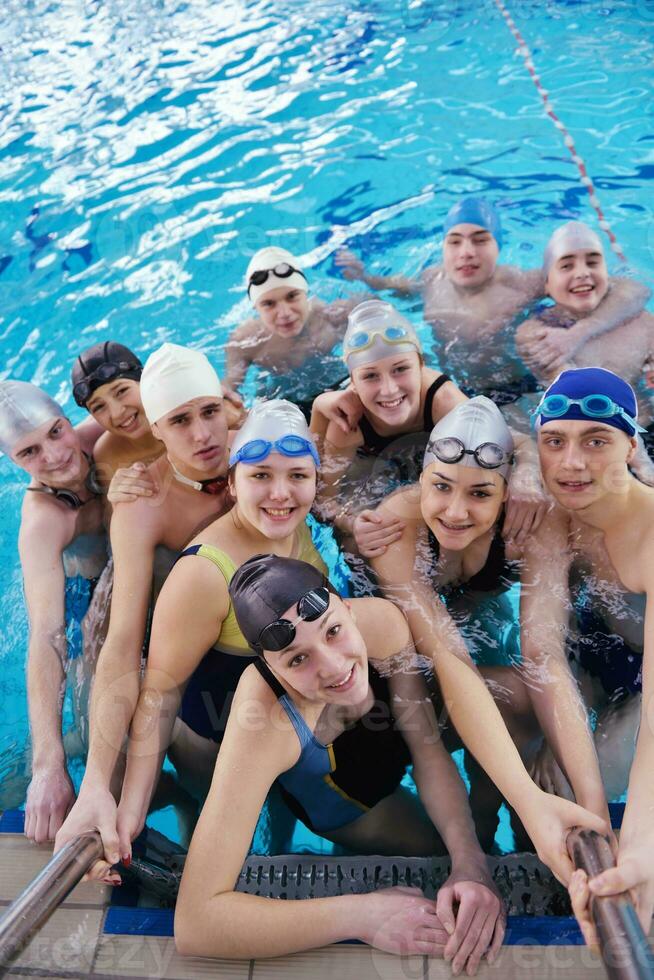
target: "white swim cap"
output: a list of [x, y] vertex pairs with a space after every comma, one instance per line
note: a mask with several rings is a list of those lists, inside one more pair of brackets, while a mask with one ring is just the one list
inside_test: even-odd
[[423, 462], [423, 469], [435, 462], [454, 462], [466, 466], [497, 470], [507, 481], [510, 472], [514, 445], [510, 430], [503, 416], [495, 404], [485, 396], [478, 396], [458, 405], [438, 422], [431, 431]]
[[251, 302], [254, 306], [258, 299], [271, 290], [282, 287], [308, 292], [308, 283], [300, 268], [300, 264], [294, 255], [281, 247], [269, 246], [258, 251], [251, 260], [246, 271], [246, 289]]
[[392, 356], [412, 352], [422, 353], [422, 349], [413, 325], [390, 304], [376, 299], [362, 302], [350, 312], [343, 342], [343, 357], [350, 373], [356, 368]]
[[272, 452], [277, 452], [289, 457], [311, 455], [317, 467], [320, 465], [319, 455], [304, 415], [298, 407], [289, 401], [282, 399], [271, 399], [260, 403], [251, 409], [244, 424], [237, 433], [232, 444], [230, 456], [230, 467], [238, 462], [260, 462]]
[[144, 366], [140, 382], [140, 395], [148, 421], [152, 424], [179, 406], [197, 397], [222, 397], [222, 388], [217, 374], [206, 357], [202, 352], [175, 344], [165, 343], [149, 356]]
[[61, 406], [41, 389], [32, 383], [12, 380], [0, 381], [0, 450], [8, 455], [17, 441], [49, 420], [59, 418], [66, 418], [65, 413]]
[[579, 221], [570, 221], [558, 227], [551, 236], [544, 251], [543, 264], [543, 270], [546, 276], [554, 263], [563, 256], [579, 250], [598, 252], [603, 256], [603, 249], [601, 240], [594, 230], [584, 223]]

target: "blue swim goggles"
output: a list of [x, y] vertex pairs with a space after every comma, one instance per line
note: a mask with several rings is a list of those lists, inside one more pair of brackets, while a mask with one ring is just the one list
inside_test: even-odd
[[563, 394], [553, 394], [544, 397], [532, 414], [534, 426], [539, 414], [551, 418], [559, 418], [565, 415], [572, 405], [578, 405], [581, 409], [583, 415], [590, 419], [605, 419], [620, 416], [637, 432], [647, 431], [638, 424], [634, 417], [625, 411], [623, 407], [616, 403], [605, 394], [592, 394], [580, 399], [573, 399]]
[[275, 441], [266, 440], [262, 438], [254, 439], [246, 443], [230, 455], [230, 467], [239, 462], [254, 464], [261, 462], [266, 459], [271, 452], [277, 452], [284, 456], [292, 458], [310, 455], [315, 463], [316, 467], [320, 467], [320, 459], [314, 444], [308, 439], [292, 434], [288, 434]]
[[347, 352], [357, 352], [362, 351], [373, 345], [375, 336], [381, 336], [388, 344], [411, 343], [415, 343], [415, 339], [411, 333], [405, 328], [401, 326], [389, 326], [382, 330], [366, 330], [362, 329], [355, 332], [351, 335], [347, 342]]

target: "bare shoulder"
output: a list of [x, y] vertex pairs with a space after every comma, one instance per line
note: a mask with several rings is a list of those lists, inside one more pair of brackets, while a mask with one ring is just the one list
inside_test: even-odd
[[120, 540], [130, 543], [132, 548], [139, 548], [145, 545], [155, 546], [163, 541], [166, 520], [170, 520], [170, 515], [159, 499], [166, 492], [160, 489], [158, 493], [149, 498], [141, 497], [132, 502], [122, 502], [114, 505], [111, 519], [110, 532], [112, 547], [115, 548]]
[[404, 649], [411, 641], [411, 633], [406, 619], [399, 607], [389, 600], [381, 598], [362, 598], [351, 600], [353, 617], [365, 641], [369, 657], [379, 660], [388, 659]]
[[324, 450], [326, 455], [332, 455], [336, 452], [343, 450], [355, 449], [363, 445], [364, 441], [363, 435], [359, 426], [353, 431], [349, 431], [346, 433], [335, 423], [330, 421], [325, 432], [324, 443]]
[[443, 274], [443, 270], [442, 266], [438, 264], [434, 264], [426, 267], [422, 272], [420, 276], [420, 279], [423, 285], [429, 284], [441, 278]]
[[397, 490], [385, 498], [377, 509], [380, 515], [394, 519], [399, 519], [409, 522], [420, 522], [422, 518], [420, 507], [420, 484], [417, 483]]
[[89, 454], [93, 452], [98, 440], [102, 437], [105, 431], [93, 417], [89, 417], [74, 428], [79, 437], [82, 449]]
[[232, 331], [226, 346], [232, 345], [237, 346], [242, 343], [261, 342], [267, 339], [268, 335], [261, 321], [255, 317], [251, 317], [244, 321]]
[[76, 512], [67, 508], [53, 497], [46, 494], [26, 492], [21, 511], [21, 524], [19, 534], [19, 550], [22, 558], [26, 552], [43, 554], [44, 548], [50, 553], [63, 550], [71, 543], [75, 535], [76, 523]]

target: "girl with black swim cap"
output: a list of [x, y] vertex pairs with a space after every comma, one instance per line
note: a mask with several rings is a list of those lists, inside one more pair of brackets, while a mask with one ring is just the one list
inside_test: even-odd
[[[233, 574], [229, 590], [234, 613], [248, 643], [259, 655], [241, 676], [217, 763], [212, 785], [192, 841], [177, 904], [175, 930], [177, 949], [186, 954], [244, 958], [278, 955], [355, 937], [390, 952], [452, 955], [455, 974], [466, 965], [472, 973], [484, 952], [494, 956], [504, 935], [504, 913], [474, 833], [464, 786], [437, 734], [437, 723], [422, 674], [398, 669], [385, 681], [378, 672], [398, 653], [406, 660], [413, 647], [406, 620], [396, 607], [381, 598], [342, 601], [319, 569], [300, 561], [269, 554], [251, 557]], [[433, 854], [445, 844], [452, 858], [452, 873], [433, 902], [416, 890], [388, 889], [359, 896], [346, 896], [298, 902], [261, 898], [234, 893], [234, 886], [268, 790], [277, 778], [295, 815], [324, 836], [361, 853]], [[399, 785], [408, 763], [412, 762], [422, 802]], [[375, 650], [375, 662], [368, 661], [368, 650]]]

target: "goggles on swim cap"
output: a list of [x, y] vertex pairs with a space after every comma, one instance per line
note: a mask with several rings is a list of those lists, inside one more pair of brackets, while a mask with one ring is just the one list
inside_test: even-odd
[[347, 347], [350, 352], [357, 352], [362, 351], [372, 346], [376, 337], [381, 337], [387, 344], [396, 344], [405, 342], [410, 336], [409, 332], [402, 326], [390, 326], [380, 330], [360, 330], [352, 334], [348, 340]]
[[453, 436], [432, 440], [428, 443], [427, 450], [442, 462], [450, 464], [458, 463], [467, 455], [472, 456], [479, 467], [486, 469], [496, 469], [512, 462], [514, 458], [513, 453], [509, 453], [496, 443], [488, 442], [482, 443], [474, 449], [466, 449], [463, 442], [457, 438]]
[[416, 352], [421, 355], [421, 346], [412, 324], [396, 311], [391, 304], [378, 300], [367, 300], [357, 305], [348, 316], [348, 324], [343, 341], [343, 357], [351, 374], [354, 369], [396, 354]]
[[321, 465], [318, 453], [313, 443], [309, 440], [296, 435], [289, 434], [277, 440], [272, 441], [264, 439], [254, 439], [244, 444], [230, 456], [230, 466], [234, 465], [239, 462], [254, 464], [261, 462], [267, 458], [272, 451], [290, 458], [299, 457], [306, 455], [311, 455], [317, 468]]
[[537, 420], [536, 416], [541, 415], [550, 418], [560, 418], [566, 414], [573, 405], [579, 406], [583, 415], [590, 419], [611, 419], [617, 416], [623, 419], [637, 432], [643, 432], [648, 431], [640, 426], [632, 416], [605, 394], [598, 393], [588, 395], [580, 399], [575, 399], [561, 393], [545, 395], [533, 413], [535, 425]]
[[138, 381], [141, 377], [143, 366], [138, 357], [128, 348], [114, 341], [94, 344], [79, 355], [72, 369], [73, 396], [78, 406], [85, 407], [93, 391], [116, 378], [126, 378]]
[[260, 633], [256, 644], [259, 649], [278, 652], [289, 646], [295, 639], [297, 625], [303, 621], [313, 622], [326, 612], [330, 603], [330, 595], [328, 587], [324, 586], [304, 593], [299, 599], [296, 605], [298, 616], [294, 621], [282, 618], [274, 621], [263, 628]]
[[254, 271], [249, 278], [247, 291], [250, 296], [251, 286], [261, 286], [268, 280], [269, 276], [273, 275], [278, 278], [283, 279], [289, 278], [294, 274], [299, 274], [306, 280], [306, 276], [302, 270], [294, 267], [288, 263], [282, 262], [269, 269], [263, 269]]

